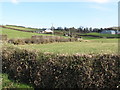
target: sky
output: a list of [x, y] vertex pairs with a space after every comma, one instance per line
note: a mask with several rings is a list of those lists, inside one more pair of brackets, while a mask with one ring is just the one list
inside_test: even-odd
[[12, 25], [16, 25], [29, 27], [42, 28], [49, 28], [53, 25], [55, 28], [60, 27], [73, 27], [77, 28], [81, 26], [86, 27], [101, 28], [105, 28], [109, 27], [118, 26], [118, 1], [120, 0], [1, 0], [0, 3], [0, 24], [6, 25], [7, 24]]

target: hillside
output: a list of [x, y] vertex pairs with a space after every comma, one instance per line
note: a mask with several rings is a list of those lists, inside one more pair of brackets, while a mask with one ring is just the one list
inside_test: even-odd
[[45, 35], [45, 36], [50, 34], [41, 34], [28, 32], [24, 32], [10, 29], [8, 29], [0, 27], [0, 34], [7, 35], [9, 39], [10, 38], [31, 38], [31, 36], [36, 35]]
[[10, 25], [4, 25], [4, 27], [10, 28], [23, 30], [30, 31], [35, 31], [40, 29], [27, 27], [22, 26]]

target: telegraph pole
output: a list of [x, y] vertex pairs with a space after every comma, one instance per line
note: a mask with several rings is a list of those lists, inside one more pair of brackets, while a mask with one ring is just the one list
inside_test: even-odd
[[52, 26], [53, 36], [54, 34], [53, 23], [52, 22]]

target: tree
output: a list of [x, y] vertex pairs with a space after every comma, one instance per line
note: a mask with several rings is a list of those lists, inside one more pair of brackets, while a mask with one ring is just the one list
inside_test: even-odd
[[66, 31], [68, 31], [70, 30], [66, 27], [64, 27], [65, 32]]
[[91, 26], [89, 29], [90, 33], [91, 32], [93, 31]]
[[82, 30], [84, 30], [82, 26], [81, 26], [77, 29], [78, 30], [76, 31], [80, 33], [84, 31]]
[[63, 28], [61, 27], [57, 27], [56, 31], [57, 30], [63, 30]]

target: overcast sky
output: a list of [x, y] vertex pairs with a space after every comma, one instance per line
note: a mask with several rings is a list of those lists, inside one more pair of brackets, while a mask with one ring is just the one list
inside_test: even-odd
[[0, 24], [6, 24], [19, 25], [31, 27], [43, 28], [48, 28], [52, 26], [52, 22], [55, 28], [56, 27], [75, 27], [77, 28], [81, 26], [86, 27], [95, 27], [97, 28], [104, 27], [102, 28], [107, 27], [117, 26], [118, 24], [118, 1], [120, 0], [1, 0], [0, 3]]

